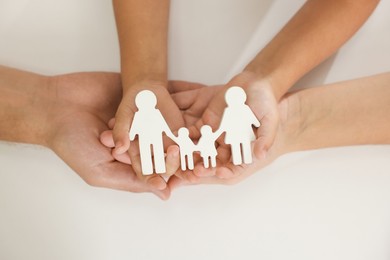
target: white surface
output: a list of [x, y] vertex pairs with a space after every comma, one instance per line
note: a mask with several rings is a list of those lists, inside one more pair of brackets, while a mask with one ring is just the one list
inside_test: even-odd
[[[51, 259], [314, 259], [369, 259], [384, 260], [390, 258], [390, 175], [390, 146], [368, 146], [332, 149], [292, 154], [282, 157], [272, 165], [240, 184], [232, 187], [214, 186], [200, 186], [177, 190], [169, 202], [161, 202], [151, 195], [126, 193], [89, 187], [50, 151], [38, 147], [0, 143], [0, 259]], [[0, 0], [0, 64], [51, 74], [81, 70], [119, 70], [119, 55], [111, 4], [108, 0], [61, 1], [39, 0]], [[172, 10], [170, 77], [220, 84], [241, 67], [258, 46], [262, 46], [289, 18], [303, 1], [217, 0], [174, 0]], [[390, 1], [381, 1], [380, 5], [363, 29], [334, 57], [328, 60], [298, 84], [306, 86], [354, 78], [390, 70]]]

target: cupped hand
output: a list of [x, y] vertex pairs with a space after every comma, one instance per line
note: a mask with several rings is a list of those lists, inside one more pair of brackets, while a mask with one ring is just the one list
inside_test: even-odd
[[[237, 76], [226, 86], [216, 86], [203, 88], [196, 84], [185, 82], [171, 82], [171, 95], [181, 112], [185, 122], [185, 126], [190, 129], [191, 136], [194, 140], [199, 138], [199, 130], [202, 125], [209, 124], [216, 130], [219, 125], [223, 111], [226, 106], [224, 98], [224, 94], [228, 87], [235, 85], [243, 87], [248, 95], [247, 103], [252, 109], [263, 125], [257, 131], [257, 139], [253, 146], [261, 151], [253, 159], [253, 163], [249, 165], [234, 166], [230, 161], [230, 149], [221, 141], [218, 148], [218, 157], [219, 163], [217, 168], [208, 169], [204, 169], [202, 164], [198, 164], [195, 170], [195, 173], [190, 171], [182, 172], [179, 169], [176, 174], [169, 179], [169, 187], [174, 188], [183, 184], [215, 183], [230, 184], [235, 183], [245, 178], [257, 170], [265, 166], [276, 157], [277, 152], [273, 152], [276, 148], [271, 149], [278, 128], [280, 109], [277, 105], [276, 100], [270, 87], [266, 81], [257, 80], [254, 76], [245, 73]], [[104, 132], [101, 139], [107, 146], [113, 146], [112, 135], [110, 132]], [[125, 163], [129, 163], [129, 159], [125, 157], [116, 156], [117, 159]]]
[[[246, 103], [251, 109], [257, 118], [261, 123], [260, 127], [256, 129], [256, 139], [253, 144], [253, 150], [254, 158], [260, 161], [265, 159], [269, 150], [272, 146], [279, 126], [279, 114], [277, 102], [271, 84], [266, 79], [262, 78], [251, 72], [242, 72], [235, 77], [215, 94], [202, 116], [201, 120], [197, 123], [197, 127], [205, 124], [209, 125], [216, 131], [219, 127], [223, 113], [226, 107], [225, 96], [226, 90], [233, 86], [239, 86], [245, 90], [247, 97]], [[200, 164], [195, 168], [194, 173], [198, 176], [211, 176], [216, 175], [221, 178], [232, 178], [241, 173], [243, 168], [250, 167], [247, 165], [233, 165], [231, 158], [230, 146], [224, 144], [223, 138], [218, 138], [218, 154], [217, 158], [219, 167], [215, 168], [206, 169]]]
[[47, 143], [49, 147], [90, 185], [95, 186], [134, 192], [152, 192], [163, 199], [167, 199], [171, 193], [168, 188], [159, 190], [139, 179], [130, 165], [123, 164], [115, 160], [110, 150], [99, 141], [99, 134], [108, 129], [106, 122], [113, 117], [121, 98], [121, 84], [119, 74], [111, 73], [76, 73], [52, 77], [50, 81], [53, 94], [51, 98], [53, 104], [49, 112], [50, 131], [47, 135]]
[[[190, 130], [190, 137], [196, 140], [199, 136], [198, 128], [195, 124], [200, 121], [201, 117], [203, 114], [213, 96], [214, 96], [222, 86], [208, 87], [202, 84], [183, 81], [169, 81], [168, 86], [168, 91], [181, 113], [180, 117], [184, 122], [184, 126]], [[186, 180], [190, 180], [196, 182], [199, 178], [190, 171], [182, 172], [179, 168], [179, 158], [177, 145], [169, 146], [168, 148], [166, 160], [168, 168], [179, 177]], [[102, 133], [100, 139], [103, 144], [107, 147], [114, 149], [115, 145], [113, 137], [113, 130], [107, 130]], [[128, 153], [119, 154], [114, 152], [112, 153], [116, 160], [125, 164], [131, 164], [132, 160]], [[108, 124], [111, 129], [113, 129], [116, 121], [113, 117]]]
[[[149, 90], [153, 92], [157, 99], [157, 104], [156, 108], [160, 110], [171, 131], [174, 132], [184, 125], [184, 121], [179, 109], [171, 97], [167, 88], [166, 83], [157, 81], [148, 80], [144, 80], [136, 83], [127, 88], [124, 88], [123, 96], [115, 116], [115, 122], [113, 130], [113, 135], [115, 147], [114, 152], [116, 155], [124, 157], [124, 153], [128, 152], [130, 156], [133, 168], [139, 178], [144, 182], [148, 183], [158, 189], [166, 189], [166, 182], [163, 177], [168, 177], [176, 172], [178, 165], [176, 158], [178, 155], [178, 147], [173, 146], [168, 150], [168, 145], [173, 145], [172, 141], [166, 138], [164, 142], [166, 153], [167, 151], [166, 164], [166, 173], [164, 176], [156, 174], [148, 175], [143, 175], [142, 173], [140, 155], [138, 143], [138, 139], [136, 138], [131, 146], [129, 136], [130, 127], [133, 121], [134, 116], [138, 109], [135, 103], [135, 100], [138, 93], [144, 90]], [[170, 133], [164, 133], [168, 135]]]
[[239, 183], [254, 173], [265, 167], [283, 154], [290, 151], [293, 141], [297, 139], [302, 128], [299, 116], [300, 106], [299, 98], [295, 95], [290, 95], [283, 98], [278, 104], [277, 109], [280, 120], [279, 126], [276, 131], [272, 146], [268, 149], [265, 157], [261, 158], [253, 157], [253, 161], [251, 164], [233, 165], [230, 160], [230, 152], [227, 146], [221, 145], [218, 148], [219, 163], [216, 168], [210, 169], [204, 169], [200, 164], [196, 170], [200, 172], [196, 173], [197, 178], [179, 178], [176, 174], [169, 179], [168, 185], [171, 191], [181, 186], [187, 185], [206, 184], [214, 184], [231, 185]]

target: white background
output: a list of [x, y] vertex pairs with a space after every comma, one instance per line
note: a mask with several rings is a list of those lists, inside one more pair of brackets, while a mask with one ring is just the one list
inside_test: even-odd
[[[366, 146], [339, 148], [297, 153], [286, 155], [242, 183], [232, 187], [216, 186], [195, 186], [177, 190], [168, 202], [163, 202], [148, 194], [134, 194], [89, 187], [52, 152], [43, 148], [18, 144], [0, 143], [0, 259], [50, 260], [55, 259], [325, 259], [390, 259], [390, 146]], [[0, 64], [47, 74], [54, 74], [85, 70], [100, 70], [119, 71], [119, 53], [111, 2], [107, 0], [33, 0], [0, 0]], [[263, 46], [299, 8], [304, 1], [218, 0], [172, 0], [170, 43], [170, 77], [213, 84], [225, 82], [247, 62], [256, 51]], [[308, 75], [298, 85], [311, 86], [390, 71], [390, 1], [382, 1], [373, 15], [357, 35], [334, 56]]]

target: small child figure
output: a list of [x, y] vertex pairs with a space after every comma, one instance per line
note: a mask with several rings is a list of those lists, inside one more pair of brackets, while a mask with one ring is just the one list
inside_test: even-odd
[[193, 170], [194, 168], [193, 152], [196, 150], [196, 147], [189, 136], [189, 132], [187, 128], [183, 127], [178, 130], [178, 136], [179, 137], [175, 138], [175, 142], [179, 145], [180, 149], [181, 168], [183, 172], [184, 171], [188, 168], [189, 170]]
[[197, 145], [200, 152], [200, 156], [202, 157], [204, 166], [205, 168], [209, 168], [209, 159], [211, 163], [211, 167], [216, 167], [216, 161], [217, 151], [215, 146], [215, 142], [216, 140], [219, 136], [218, 132], [214, 133], [213, 134], [212, 129], [209, 125], [205, 125], [200, 128], [201, 133], [201, 137]]

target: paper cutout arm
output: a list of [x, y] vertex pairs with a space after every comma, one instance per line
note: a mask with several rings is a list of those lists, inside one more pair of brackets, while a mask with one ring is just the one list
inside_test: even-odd
[[136, 138], [135, 137], [138, 133], [138, 131], [137, 131], [139, 127], [138, 125], [139, 119], [138, 121], [138, 116], [137, 111], [134, 116], [132, 124], [130, 130], [129, 135], [130, 141], [132, 141]]
[[248, 111], [251, 117], [251, 121], [254, 126], [256, 127], [260, 127], [261, 123], [260, 122], [256, 116], [250, 108], [248, 105]]
[[159, 115], [160, 119], [159, 119], [162, 125], [162, 131], [171, 139], [175, 142], [177, 143], [177, 139], [175, 135], [173, 134], [165, 120], [165, 119], [159, 110], [158, 111]]
[[214, 134], [218, 137], [216, 139], [226, 131], [225, 122], [224, 117], [225, 113], [223, 113], [219, 128], [218, 129]]

